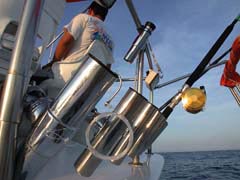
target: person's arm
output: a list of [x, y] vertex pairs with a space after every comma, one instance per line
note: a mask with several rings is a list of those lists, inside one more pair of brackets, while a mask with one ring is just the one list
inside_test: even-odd
[[74, 41], [74, 37], [65, 29], [64, 28], [64, 33], [57, 46], [54, 54], [53, 60], [54, 62], [59, 61], [61, 61], [61, 59], [65, 58], [68, 54], [73, 45]]

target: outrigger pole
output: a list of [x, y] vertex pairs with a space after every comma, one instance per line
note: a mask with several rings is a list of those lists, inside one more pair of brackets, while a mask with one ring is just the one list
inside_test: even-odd
[[[227, 60], [220, 61], [231, 51], [232, 48], [231, 48], [229, 49], [225, 52], [207, 67], [204, 70], [201, 75], [201, 76], [203, 75], [211, 69], [225, 64]], [[179, 81], [187, 78], [191, 76], [192, 73], [188, 73], [188, 74], [183, 75], [176, 78], [168, 81], [164, 83], [158, 84], [155, 88], [155, 89], [159, 89], [166, 86]]]
[[43, 5], [45, 0], [26, 0], [17, 33], [14, 50], [11, 59], [10, 67], [5, 81], [2, 95], [0, 103], [0, 180], [12, 180], [14, 176], [15, 165], [16, 149], [16, 144], [22, 109], [22, 101], [27, 87], [29, 76], [29, 71], [34, 48], [39, 21], [42, 10]]

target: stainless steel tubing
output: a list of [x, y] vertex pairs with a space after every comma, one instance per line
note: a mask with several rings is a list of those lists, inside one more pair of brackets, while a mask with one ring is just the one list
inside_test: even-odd
[[[142, 29], [142, 24], [136, 11], [134, 6], [132, 2], [132, 0], [125, 0], [125, 1], [130, 12], [137, 28], [137, 31], [140, 33]], [[152, 60], [150, 53], [150, 48], [149, 44], [150, 45], [148, 41], [147, 41], [145, 49], [148, 60], [150, 70], [151, 69], [153, 69]]]
[[47, 46], [46, 47], [47, 50], [50, 46], [54, 45], [52, 44], [56, 42], [54, 41], [57, 41], [64, 33], [64, 31], [60, 32]]
[[14, 172], [15, 161], [16, 138], [16, 134], [18, 126], [18, 124], [14, 124], [10, 122], [1, 121], [0, 124], [0, 140], [1, 144], [0, 148], [1, 154], [0, 171], [1, 179], [12, 180], [12, 179]]
[[[114, 73], [94, 57], [90, 55], [90, 57], [83, 62], [79, 68], [77, 72], [72, 78], [66, 85], [60, 93], [53, 104], [46, 113], [42, 116], [33, 132], [30, 136], [28, 142], [28, 152], [26, 156], [25, 170], [32, 169], [33, 171], [37, 171], [38, 167], [33, 169], [31, 165], [33, 163], [32, 159], [36, 159], [37, 155], [39, 159], [43, 159], [39, 166], [44, 164], [44, 158], [46, 162], [46, 160], [50, 158], [56, 153], [57, 153], [62, 146], [52, 140], [46, 136], [51, 132], [57, 132], [61, 128], [68, 128], [67, 132], [63, 132], [65, 136], [70, 136], [74, 131], [79, 130], [83, 121], [112, 84], [117, 79], [117, 75]], [[73, 117], [79, 117], [74, 119]], [[34, 175], [34, 173], [30, 176]]]
[[240, 97], [236, 89], [234, 88], [229, 88], [230, 91], [238, 104], [240, 107]]
[[[135, 132], [143, 132], [138, 129], [145, 128], [144, 124], [153, 119], [152, 117], [158, 110], [158, 108], [153, 106], [152, 104], [147, 101], [148, 100], [134, 90], [130, 88], [117, 106], [114, 111], [115, 113], [120, 114], [126, 117], [129, 121], [133, 128], [134, 132], [134, 140], [136, 136]], [[127, 129], [126, 125], [117, 118], [110, 120], [111, 124], [106, 124], [100, 131], [96, 137], [91, 143], [94, 148], [99, 152], [103, 153], [107, 155], [114, 155], [117, 151], [118, 146], [122, 150], [125, 149], [128, 142], [125, 137], [128, 137]], [[101, 162], [101, 160], [96, 158], [90, 151], [86, 149], [80, 156], [75, 163], [75, 167], [77, 172], [83, 176], [90, 176], [95, 170]], [[157, 118], [161, 117], [160, 113], [156, 118], [158, 120]], [[122, 151], [118, 153], [119, 155]]]
[[240, 84], [236, 85], [236, 88], [240, 94], [240, 85], [238, 85]]
[[[189, 74], [186, 74], [177, 78], [171, 80], [164, 83], [160, 84], [155, 87], [155, 89], [159, 89], [163, 87], [167, 86], [174, 83], [187, 78], [190, 77], [191, 73], [187, 73]], [[213, 68], [215, 68], [221, 65], [224, 65], [225, 64], [227, 60], [224, 60], [216, 64], [208, 66], [203, 72], [204, 73], [205, 73], [209, 70]]]
[[140, 51], [141, 49], [142, 51], [145, 46], [149, 36], [150, 36], [152, 32], [155, 28], [155, 26], [154, 24], [150, 22], [146, 22], [146, 23], [143, 29], [134, 41], [132, 45], [125, 56], [124, 57], [124, 58], [127, 62], [132, 63], [136, 57], [137, 55]]
[[144, 63], [144, 51], [140, 51], [139, 56], [137, 63], [137, 75], [136, 73], [137, 79], [137, 92], [140, 94], [142, 94], [143, 88], [143, 79]]
[[[144, 63], [144, 50], [141, 50], [138, 55], [138, 60], [136, 64], [136, 70], [137, 84], [137, 88], [136, 88], [138, 93], [141, 94], [142, 94], [143, 88], [143, 79]], [[140, 157], [134, 157], [133, 160], [133, 162], [135, 165], [140, 164]], [[139, 160], [139, 162], [136, 161]]]
[[[149, 99], [150, 103], [152, 103], [153, 105], [154, 101], [154, 92], [155, 91], [151, 90], [149, 92]], [[152, 146], [150, 146], [149, 148], [148, 146], [147, 153], [147, 154], [151, 155], [152, 153]]]
[[20, 23], [18, 29], [14, 50], [12, 55], [11, 60], [9, 71], [5, 81], [4, 88], [2, 95], [0, 106], [1, 107], [0, 112], [0, 180], [12, 180], [14, 173], [15, 158], [16, 138], [18, 126], [20, 120], [22, 108], [22, 102], [23, 96], [25, 92], [29, 73], [35, 40], [42, 8], [45, 0], [26, 0]]
[[146, 52], [146, 56], [148, 61], [149, 67], [149, 69], [153, 69], [153, 66], [152, 59], [149, 46], [150, 45], [147, 41], [145, 52]]
[[132, 0], [125, 0], [125, 1], [130, 12], [136, 25], [137, 29], [141, 29], [142, 27], [142, 26], [141, 22], [139, 18], [132, 2]]
[[120, 75], [118, 75], [119, 82], [119, 86], [116, 92], [113, 94], [111, 98], [104, 103], [105, 106], [109, 106], [111, 102], [119, 92], [121, 90], [122, 86], [122, 79]]

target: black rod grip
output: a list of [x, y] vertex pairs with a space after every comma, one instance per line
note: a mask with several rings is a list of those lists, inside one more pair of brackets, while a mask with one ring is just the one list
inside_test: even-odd
[[201, 76], [201, 75], [205, 68], [208, 64], [212, 58], [216, 53], [226, 39], [232, 31], [234, 27], [234, 26], [238, 21], [238, 19], [235, 19], [224, 31], [221, 35], [217, 40], [215, 43], [202, 60], [201, 62], [193, 72], [190, 76], [185, 83], [191, 87]]
[[173, 110], [173, 108], [172, 108], [168, 106], [169, 107], [166, 107], [162, 113], [163, 116], [167, 119], [172, 112]]
[[[223, 59], [231, 50], [233, 48], [228, 49], [226, 52], [225, 52], [213, 62], [208, 66], [210, 66], [217, 65], [215, 64], [219, 63], [219, 61]], [[204, 70], [201, 74], [199, 78], [201, 77], [209, 71], [211, 69], [207, 70]]]

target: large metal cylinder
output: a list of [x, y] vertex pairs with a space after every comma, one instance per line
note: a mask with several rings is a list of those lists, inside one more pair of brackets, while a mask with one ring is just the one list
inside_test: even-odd
[[[38, 122], [31, 135], [27, 143], [27, 150], [24, 168], [25, 171], [29, 171], [28, 174], [29, 179], [33, 178], [32, 177], [44, 163], [61, 149], [63, 143], [57, 141], [59, 140], [58, 135], [60, 136], [64, 134], [68, 136], [71, 136], [72, 131], [80, 129], [81, 123], [87, 116], [90, 111], [94, 108], [97, 103], [117, 78], [117, 75], [110, 70], [98, 60], [89, 54], [89, 58], [84, 61], [79, 68], [76, 74], [72, 78], [66, 85], [63, 89], [58, 96], [55, 101]], [[48, 134], [52, 132], [56, 134], [56, 140], [47, 138]], [[66, 132], [64, 131], [59, 134], [59, 130], [65, 127], [66, 123], [66, 128], [70, 128]], [[78, 117], [78, 122], [72, 120], [73, 115]], [[37, 165], [36, 164], [36, 160], [38, 165], [34, 167], [33, 164]]]
[[[151, 121], [160, 121], [165, 120], [156, 107], [149, 103], [147, 99], [134, 90], [130, 88], [117, 106], [114, 111], [115, 113], [120, 114], [126, 117], [129, 121], [133, 128], [134, 132], [134, 145], [140, 134], [146, 130], [145, 124]], [[106, 155], [119, 155], [126, 147], [128, 142], [124, 136], [128, 138], [127, 128], [125, 124], [121, 122], [116, 116], [114, 119], [110, 119], [111, 124], [106, 124], [101, 130], [91, 144], [96, 150]], [[87, 148], [80, 156], [75, 163], [75, 167], [78, 173], [84, 176], [90, 176], [95, 170], [101, 162], [101, 159], [96, 158]], [[120, 148], [121, 151], [117, 151], [117, 148]], [[157, 116], [153, 115], [157, 114]]]

